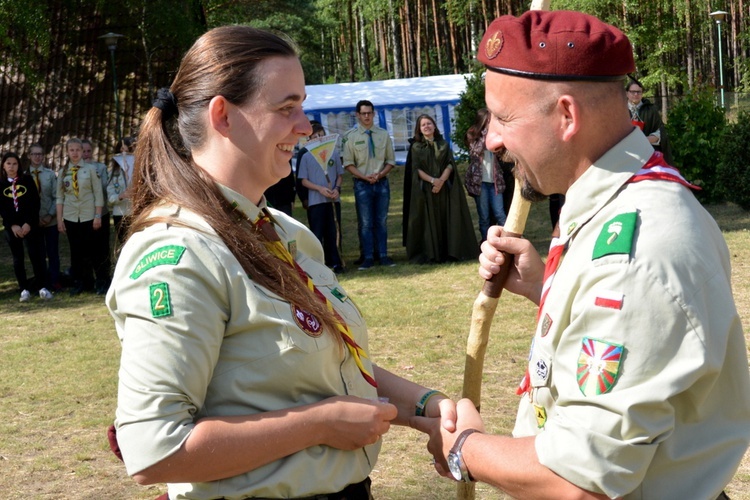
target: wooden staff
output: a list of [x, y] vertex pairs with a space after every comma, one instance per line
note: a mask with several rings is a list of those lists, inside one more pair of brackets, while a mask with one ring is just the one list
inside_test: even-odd
[[[513, 255], [505, 254], [505, 262], [498, 273], [484, 283], [482, 290], [474, 302], [466, 355], [462, 397], [470, 399], [480, 411], [483, 366], [491, 325], [504, 284], [510, 270], [513, 265]], [[516, 179], [512, 203], [501, 235], [507, 237], [521, 237], [524, 231], [531, 204], [521, 196], [522, 180]], [[475, 484], [459, 482], [457, 488], [457, 498], [461, 500], [475, 500]], [[550, 0], [532, 0], [531, 10], [549, 10]]]

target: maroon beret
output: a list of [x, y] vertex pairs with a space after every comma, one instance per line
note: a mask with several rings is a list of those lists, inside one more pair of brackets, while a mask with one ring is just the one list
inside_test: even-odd
[[535, 11], [528, 11], [519, 17], [507, 15], [495, 19], [486, 31], [478, 50], [478, 60], [490, 70], [520, 77], [558, 81], [610, 81], [622, 79], [626, 75], [635, 71], [635, 65], [631, 45], [627, 37], [618, 29], [584, 13], [571, 11]]

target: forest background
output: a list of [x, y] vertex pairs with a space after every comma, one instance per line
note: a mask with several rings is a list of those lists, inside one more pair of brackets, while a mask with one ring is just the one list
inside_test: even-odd
[[[240, 22], [285, 32], [298, 43], [308, 84], [372, 80], [470, 72], [475, 70], [474, 54], [486, 26], [498, 15], [519, 14], [529, 9], [528, 1], [512, 0], [149, 0], [0, 0], [0, 149], [25, 153], [31, 143], [39, 141], [46, 147], [53, 164], [63, 161], [63, 141], [72, 136], [92, 138], [99, 161], [110, 157], [119, 134], [136, 135], [141, 118], [157, 88], [170, 84], [182, 54], [200, 34], [215, 26]], [[722, 27], [723, 76], [728, 108], [739, 105], [742, 94], [750, 89], [750, 28], [747, 0], [710, 1], [706, 0], [551, 0], [552, 9], [573, 9], [593, 14], [621, 28], [631, 38], [635, 51], [638, 77], [646, 87], [646, 94], [657, 100], [665, 117], [674, 100], [700, 87], [719, 88], [718, 28], [708, 14], [719, 9], [729, 13]], [[123, 35], [114, 52], [110, 52], [100, 36], [111, 31]], [[116, 80], [119, 113], [113, 95]]]

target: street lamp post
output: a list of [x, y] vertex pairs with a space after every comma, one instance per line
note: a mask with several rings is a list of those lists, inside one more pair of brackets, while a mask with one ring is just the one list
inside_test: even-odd
[[722, 55], [722, 46], [721, 25], [728, 14], [726, 11], [715, 11], [709, 14], [712, 19], [714, 19], [717, 25], [718, 35], [718, 49], [719, 65], [720, 87], [721, 105], [723, 109], [725, 107], [724, 92], [723, 66]]
[[110, 32], [99, 37], [99, 39], [103, 39], [110, 52], [113, 72], [113, 82], [115, 103], [116, 119], [116, 130], [117, 140], [122, 139], [122, 134], [120, 120], [120, 108], [118, 91], [115, 58], [115, 51], [117, 47], [118, 40], [125, 36], [123, 35]]

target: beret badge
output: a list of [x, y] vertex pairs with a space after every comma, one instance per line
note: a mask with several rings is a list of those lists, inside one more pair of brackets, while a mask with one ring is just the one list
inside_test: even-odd
[[503, 35], [501, 30], [497, 30], [492, 36], [491, 38], [487, 39], [485, 46], [485, 54], [488, 59], [492, 59], [496, 57], [500, 52], [503, 46], [504, 41], [503, 39]]

